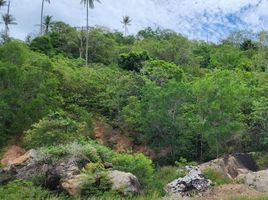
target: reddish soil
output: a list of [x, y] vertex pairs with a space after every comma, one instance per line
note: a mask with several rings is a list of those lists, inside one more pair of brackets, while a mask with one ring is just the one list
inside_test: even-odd
[[1, 164], [4, 166], [8, 166], [8, 165], [13, 163], [13, 161], [25, 154], [25, 150], [18, 146], [13, 145], [8, 147], [7, 148], [7, 149], [4, 155], [3, 154], [3, 159], [1, 160]]

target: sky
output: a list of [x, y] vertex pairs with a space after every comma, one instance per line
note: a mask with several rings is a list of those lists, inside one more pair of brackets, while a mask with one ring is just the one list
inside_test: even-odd
[[[101, 3], [95, 3], [95, 9], [91, 10], [89, 16], [90, 26], [103, 26], [121, 31], [124, 31], [121, 22], [123, 16], [127, 15], [131, 17], [132, 21], [129, 31], [130, 35], [148, 26], [159, 27], [165, 29], [171, 29], [188, 37], [194, 39], [203, 39], [208, 37], [212, 40], [216, 40], [221, 39], [231, 32], [246, 29], [256, 31], [265, 30], [268, 26], [268, 0], [115, 0], [101, 0]], [[16, 38], [23, 39], [29, 34], [33, 35], [38, 33], [40, 21], [41, 0], [11, 0], [11, 12], [17, 20], [18, 25], [10, 27], [11, 36]], [[67, 22], [73, 26], [81, 26], [86, 24], [86, 12], [84, 7], [80, 4], [80, 0], [51, 0], [51, 4], [45, 3], [44, 15], [53, 15], [54, 20]], [[6, 8], [1, 8], [2, 13], [6, 12]], [[3, 24], [0, 25], [3, 29]]]

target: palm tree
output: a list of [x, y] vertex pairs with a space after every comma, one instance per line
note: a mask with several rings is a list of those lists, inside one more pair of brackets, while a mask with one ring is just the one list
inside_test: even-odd
[[43, 20], [44, 20], [43, 25], [44, 30], [45, 34], [48, 34], [51, 28], [54, 23], [52, 19], [54, 17], [52, 16], [45, 16]]
[[125, 37], [127, 34], [128, 30], [128, 26], [132, 25], [130, 24], [132, 20], [131, 20], [129, 16], [123, 16], [123, 20], [120, 22], [124, 25], [123, 26], [125, 33]]
[[86, 57], [85, 55], [86, 59], [86, 66], [88, 66], [88, 51], [89, 35], [89, 9], [94, 9], [94, 3], [95, 1], [101, 3], [101, 1], [99, 0], [81, 0], [80, 4], [81, 3], [82, 5], [83, 3], [86, 8], [87, 17], [86, 32]]
[[43, 18], [44, 4], [46, 2], [50, 3], [50, 0], [42, 0], [41, 13], [41, 18], [40, 29], [40, 33], [42, 36], [43, 32]]
[[2, 19], [5, 25], [5, 30], [4, 37], [6, 40], [9, 36], [8, 37], [9, 29], [9, 25], [16, 25], [17, 23], [16, 24], [16, 20], [10, 13], [10, 0], [8, 4], [8, 9], [6, 14], [2, 15]]
[[0, 8], [6, 5], [7, 1], [6, 3], [6, 0], [0, 0]]

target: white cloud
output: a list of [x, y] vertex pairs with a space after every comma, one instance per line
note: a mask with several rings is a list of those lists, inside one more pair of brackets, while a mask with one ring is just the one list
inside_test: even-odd
[[[103, 25], [115, 29], [122, 30], [121, 20], [123, 15], [129, 15], [133, 20], [132, 25], [129, 29], [132, 34], [145, 27], [157, 25], [163, 28], [169, 28], [193, 38], [197, 38], [204, 37], [204, 29], [208, 29], [213, 34], [221, 36], [225, 35], [217, 32], [244, 28], [244, 25], [237, 23], [231, 24], [225, 16], [233, 14], [239, 18], [243, 23], [247, 24], [246, 28], [258, 29], [267, 28], [268, 24], [262, 19], [267, 19], [267, 15], [268, 4], [267, 0], [177, 0], [102, 0], [101, 4], [96, 3], [95, 9], [90, 11], [90, 25]], [[17, 18], [18, 25], [10, 27], [12, 36], [24, 39], [27, 34], [32, 33], [38, 33], [38, 28], [36, 25], [40, 23], [40, 14], [41, 0], [11, 0], [11, 12]], [[85, 24], [85, 8], [80, 4], [80, 0], [51, 0], [51, 4], [45, 4], [45, 15], [53, 15], [54, 19], [64, 21], [74, 26], [80, 26]], [[206, 24], [210, 24], [210, 27], [206, 27]], [[253, 7], [259, 4], [258, 8]], [[219, 29], [219, 25], [224, 27]], [[223, 29], [226, 25], [226, 30]]]

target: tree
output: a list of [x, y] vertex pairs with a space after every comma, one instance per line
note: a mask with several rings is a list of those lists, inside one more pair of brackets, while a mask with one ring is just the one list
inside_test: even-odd
[[0, 8], [6, 5], [6, 1], [4, 0], [0, 0]]
[[131, 20], [129, 16], [123, 16], [123, 20], [120, 22], [124, 25], [123, 26], [125, 33], [125, 37], [127, 34], [128, 30], [128, 26], [132, 25], [130, 24], [132, 20]]
[[122, 54], [119, 56], [118, 63], [119, 67], [122, 67], [120, 68], [132, 71], [136, 71], [139, 72], [142, 68], [145, 61], [149, 60], [150, 58], [147, 52], [145, 51], [139, 52], [135, 52], [133, 51], [128, 54]]
[[46, 2], [50, 3], [50, 0], [42, 0], [41, 13], [41, 18], [40, 29], [40, 33], [42, 36], [43, 32], [43, 19], [44, 19], [43, 15], [44, 7], [44, 3]]
[[51, 28], [54, 23], [52, 19], [54, 17], [52, 16], [48, 16], [50, 15], [44, 17], [43, 29], [44, 27], [45, 30], [45, 34], [47, 35], [49, 32]]
[[16, 20], [10, 13], [10, 0], [8, 4], [8, 9], [6, 14], [2, 15], [2, 20], [4, 21], [5, 27], [4, 37], [4, 41], [7, 41], [9, 37], [9, 25], [16, 25], [17, 23], [16, 24]]
[[87, 28], [86, 39], [86, 66], [88, 66], [88, 46], [89, 34], [88, 36], [89, 32], [88, 34], [89, 30], [89, 8], [93, 9], [94, 7], [94, 2], [96, 1], [100, 3], [100, 0], [81, 0], [81, 2], [79, 3], [84, 4], [85, 8], [86, 6], [87, 19], [86, 30]]

